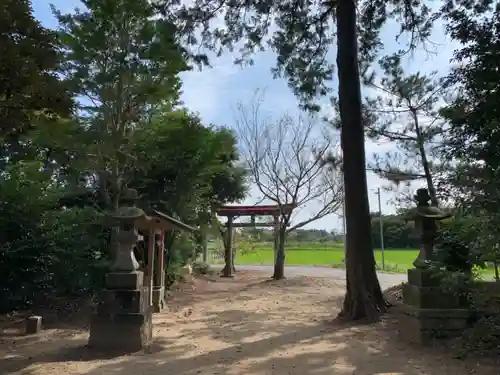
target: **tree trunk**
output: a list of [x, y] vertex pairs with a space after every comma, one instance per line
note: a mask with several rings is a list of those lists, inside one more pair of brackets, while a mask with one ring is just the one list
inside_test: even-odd
[[277, 250], [277, 255], [274, 267], [274, 273], [272, 278], [276, 280], [284, 279], [285, 277], [284, 273], [285, 257], [285, 248], [286, 230], [286, 226], [280, 228], [279, 233], [278, 245]]
[[223, 235], [224, 254], [225, 265], [221, 272], [221, 277], [233, 277], [235, 269], [234, 266], [234, 261], [233, 254], [234, 254], [232, 246], [233, 242], [233, 229], [232, 225], [233, 219], [232, 217], [228, 217], [227, 227], [226, 232], [224, 237]]
[[232, 248], [232, 272], [235, 273], [236, 271], [235, 265], [235, 261], [236, 253], [237, 253], [236, 248]]
[[[225, 245], [224, 258], [225, 263], [223, 269], [221, 270], [221, 274], [226, 276], [227, 277], [235, 276], [233, 275], [236, 273], [235, 262], [235, 253], [234, 249], [233, 249], [231, 258], [229, 257], [228, 252], [230, 250], [228, 250]], [[232, 265], [231, 270], [231, 272], [228, 272], [228, 260], [229, 258]]]
[[202, 255], [202, 261], [206, 264], [208, 261], [208, 257], [207, 230], [207, 224], [203, 224], [203, 225], [201, 228], [201, 235]]
[[417, 115], [416, 110], [412, 110], [412, 116], [414, 120], [415, 130], [420, 155], [422, 160], [422, 164], [427, 185], [429, 194], [431, 198], [431, 204], [437, 207], [439, 202], [438, 202], [436, 190], [433, 181], [431, 172], [424, 145], [424, 142]]
[[346, 255], [346, 281], [347, 285], [345, 299], [339, 317], [351, 320], [365, 319], [375, 320], [387, 309], [376, 273], [374, 253], [372, 248], [370, 212], [369, 208], [365, 162], [364, 127], [361, 114], [361, 100], [356, 21], [356, 2], [352, 0], [339, 0], [337, 4], [336, 20], [337, 26], [337, 61], [339, 85], [339, 96], [341, 127], [341, 139], [343, 150], [343, 157], [346, 215]]

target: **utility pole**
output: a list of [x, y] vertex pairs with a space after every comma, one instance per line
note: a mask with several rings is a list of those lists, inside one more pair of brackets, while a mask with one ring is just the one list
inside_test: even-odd
[[382, 270], [385, 270], [384, 243], [383, 221], [383, 219], [381, 207], [381, 195], [380, 188], [378, 188], [376, 193], [378, 197], [379, 216], [380, 230], [380, 234], [381, 254], [382, 266]]

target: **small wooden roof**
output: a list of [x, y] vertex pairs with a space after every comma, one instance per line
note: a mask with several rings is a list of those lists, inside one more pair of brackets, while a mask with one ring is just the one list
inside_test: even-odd
[[167, 230], [181, 230], [185, 231], [194, 232], [198, 230], [197, 228], [188, 225], [168, 215], [156, 210], [153, 210], [153, 215], [147, 215], [137, 220], [136, 222], [137, 228], [145, 230], [158, 229], [166, 231]]
[[283, 205], [264, 205], [255, 205], [251, 206], [239, 205], [231, 205], [223, 206], [217, 209], [216, 213], [221, 216], [242, 216], [265, 215], [269, 215], [271, 216], [278, 215], [281, 213], [289, 213], [296, 207], [291, 204], [285, 204]]

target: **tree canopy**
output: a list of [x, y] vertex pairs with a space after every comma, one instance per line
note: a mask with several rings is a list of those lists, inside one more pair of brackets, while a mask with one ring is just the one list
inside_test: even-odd
[[[175, 26], [159, 17], [157, 10], [145, 1], [84, 1], [85, 10], [63, 15], [54, 8], [60, 26], [55, 30], [45, 30], [33, 17], [29, 2], [20, 0], [2, 6], [0, 36], [5, 53], [0, 53], [0, 120], [4, 128], [2, 170], [0, 177], [0, 230], [3, 244], [0, 259], [1, 311], [41, 304], [60, 296], [90, 295], [100, 287], [108, 265], [110, 228], [104, 222], [104, 215], [120, 205], [124, 189], [135, 188], [141, 195], [140, 206], [146, 209], [154, 207], [194, 225], [209, 222], [212, 210], [218, 205], [243, 199], [246, 192], [246, 171], [237, 164], [239, 158], [235, 136], [229, 129], [207, 124], [179, 103], [181, 87], [179, 73], [189, 69], [184, 50], [178, 44]], [[176, 268], [196, 256], [198, 239], [174, 233], [167, 239], [168, 279], [173, 282]]]

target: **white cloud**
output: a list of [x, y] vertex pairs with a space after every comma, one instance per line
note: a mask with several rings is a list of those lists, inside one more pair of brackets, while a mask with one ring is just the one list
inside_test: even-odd
[[[190, 109], [200, 113], [204, 122], [230, 126], [233, 121], [233, 113], [234, 105], [239, 101], [248, 102], [256, 89], [266, 88], [266, 102], [264, 108], [276, 114], [299, 111], [296, 100], [283, 80], [273, 80], [269, 70], [275, 63], [275, 56], [271, 51], [257, 55], [253, 66], [241, 68], [233, 64], [235, 55], [228, 53], [218, 58], [212, 58], [213, 69], [208, 68], [200, 71], [182, 73], [183, 87], [182, 99]], [[442, 23], [438, 23], [431, 38], [434, 44], [432, 48], [436, 50], [436, 54], [427, 54], [420, 50], [406, 60], [405, 67], [413, 72], [418, 70], [428, 72], [434, 70], [444, 73], [448, 71], [453, 49], [457, 47], [445, 35]], [[33, 0], [33, 6], [36, 17], [40, 19], [45, 26], [54, 27], [56, 23], [50, 11], [48, 2], [41, 0]], [[389, 22], [382, 32], [382, 38], [386, 43], [385, 53], [394, 52], [402, 46], [394, 41], [394, 34], [399, 28], [395, 22]], [[371, 211], [378, 211], [377, 197], [373, 192], [379, 187], [383, 187], [386, 183], [372, 173], [368, 172], [368, 183]], [[341, 220], [332, 215], [319, 221], [311, 226], [324, 229], [341, 228]], [[65, 12], [69, 12], [82, 4], [77, 0], [52, 0], [55, 6]], [[366, 142], [366, 151], [368, 158], [375, 152], [392, 149], [390, 144], [377, 144], [371, 141]], [[390, 193], [382, 192], [382, 203], [384, 212], [394, 212], [394, 207], [387, 203], [393, 198]], [[258, 194], [252, 191], [251, 195], [245, 202], [253, 205]], [[413, 185], [420, 186], [420, 182]], [[337, 86], [333, 81], [332, 86]]]

